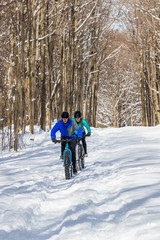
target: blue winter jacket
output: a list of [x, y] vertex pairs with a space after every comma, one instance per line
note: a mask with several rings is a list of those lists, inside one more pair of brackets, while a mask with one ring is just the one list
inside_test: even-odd
[[81, 138], [82, 138], [82, 129], [78, 126], [79, 125], [70, 119], [69, 119], [67, 123], [63, 123], [63, 122], [62, 118], [61, 120], [57, 122], [54, 126], [51, 131], [51, 139], [56, 138], [56, 132], [59, 131], [60, 131], [62, 137], [66, 137], [68, 139], [76, 139], [76, 135]]
[[[85, 119], [81, 118], [80, 122], [78, 123], [76, 121], [75, 117], [73, 117], [73, 119], [71, 119], [79, 125], [79, 127], [81, 127], [83, 132], [85, 132], [85, 128], [86, 128], [89, 134], [91, 132], [91, 130], [89, 125]], [[84, 127], [85, 127], [85, 128]]]

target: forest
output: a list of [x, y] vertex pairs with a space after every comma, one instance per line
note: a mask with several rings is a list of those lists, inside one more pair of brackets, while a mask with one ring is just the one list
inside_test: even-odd
[[25, 133], [26, 126], [29, 126], [30, 132], [34, 134], [34, 126], [38, 124], [45, 132], [47, 125], [50, 129], [53, 120], [61, 118], [62, 111], [68, 111], [72, 118], [75, 110], [80, 110], [91, 126], [98, 127], [152, 126], [160, 124], [160, 4], [159, 0], [39, 0], [1, 0], [0, 5], [0, 143], [1, 150], [14, 148], [17, 152], [20, 135]]

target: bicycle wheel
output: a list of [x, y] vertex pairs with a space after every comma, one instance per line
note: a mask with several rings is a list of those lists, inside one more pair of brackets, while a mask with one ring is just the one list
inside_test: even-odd
[[82, 145], [81, 146], [82, 148], [81, 161], [82, 168], [86, 167], [85, 166], [84, 153], [84, 149]]
[[82, 146], [80, 143], [78, 146], [78, 158], [77, 162], [78, 168], [81, 172], [82, 169], [82, 165], [81, 161], [82, 153]]
[[75, 147], [76, 151], [75, 149], [76, 153], [76, 169], [78, 172], [79, 168], [79, 163], [78, 165], [79, 158], [78, 149], [79, 147], [77, 143], [76, 145], [76, 149]]
[[65, 151], [65, 177], [66, 179], [70, 179], [72, 176], [72, 167], [70, 163], [70, 152], [69, 151]]

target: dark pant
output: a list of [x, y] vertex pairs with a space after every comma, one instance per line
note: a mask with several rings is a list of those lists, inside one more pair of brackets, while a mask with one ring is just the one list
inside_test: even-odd
[[[70, 151], [71, 149], [72, 155], [72, 160], [73, 168], [77, 167], [76, 166], [76, 139], [73, 139], [72, 141], [68, 143], [69, 147]], [[65, 150], [66, 142], [62, 142], [61, 145], [61, 153], [63, 156], [63, 151]], [[61, 137], [61, 139], [67, 139], [65, 137]]]
[[83, 132], [82, 141], [83, 146], [84, 150], [84, 153], [87, 154], [87, 147], [85, 139], [85, 132]]

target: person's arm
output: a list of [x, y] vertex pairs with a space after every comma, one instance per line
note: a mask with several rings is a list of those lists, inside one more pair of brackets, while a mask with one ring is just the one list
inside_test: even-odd
[[54, 126], [51, 131], [51, 139], [55, 139], [56, 137], [56, 133], [59, 129], [59, 122], [57, 122]]
[[81, 120], [83, 121], [83, 125], [85, 126], [89, 134], [90, 132], [91, 134], [91, 130], [90, 127], [88, 123], [85, 119]]

